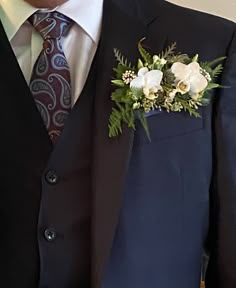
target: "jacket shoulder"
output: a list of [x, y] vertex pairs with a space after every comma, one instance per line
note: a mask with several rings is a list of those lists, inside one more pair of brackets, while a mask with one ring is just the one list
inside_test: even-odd
[[169, 22], [175, 24], [177, 24], [172, 21], [177, 21], [177, 23], [184, 22], [180, 20], [188, 21], [188, 24], [193, 25], [204, 25], [211, 26], [216, 28], [220, 27], [224, 27], [224, 29], [231, 30], [235, 29], [236, 25], [233, 21], [228, 20], [221, 17], [212, 15], [208, 13], [202, 12], [188, 8], [180, 6], [170, 2], [163, 0], [111, 0], [115, 5], [125, 12], [125, 14], [128, 14], [132, 17], [138, 18], [144, 22], [149, 23], [153, 22], [155, 19], [160, 17], [166, 20], [166, 24]]
[[[181, 19], [185, 26], [186, 25], [190, 25], [190, 27], [204, 27], [207, 33], [207, 31], [212, 32], [213, 29], [215, 35], [216, 33], [218, 36], [220, 32], [224, 33], [228, 31], [235, 31], [236, 29], [236, 23], [233, 22], [222, 17], [199, 11], [184, 7], [165, 1], [164, 0], [165, 4], [163, 6], [164, 9], [167, 17], [173, 21], [178, 21], [178, 23], [181, 23]], [[154, 2], [156, 1], [151, 1]]]
[[[157, 30], [158, 31], [163, 30], [163, 33], [167, 35], [168, 41], [170, 43], [177, 42], [177, 46], [180, 51], [184, 51], [187, 53], [199, 53], [207, 60], [210, 58], [216, 58], [223, 55], [228, 55], [228, 50], [234, 37], [236, 30], [236, 24], [232, 21], [207, 13], [176, 5], [167, 1], [157, 0], [149, 0], [152, 5], [152, 10], [158, 9], [155, 2], [155, 1], [163, 3], [159, 7], [159, 11], [157, 10], [155, 18], [150, 23], [150, 29], [153, 40]], [[142, 1], [146, 0], [137, 0]]]

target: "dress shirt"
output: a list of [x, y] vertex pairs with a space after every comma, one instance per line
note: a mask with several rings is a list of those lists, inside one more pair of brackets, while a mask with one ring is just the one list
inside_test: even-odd
[[[74, 23], [69, 32], [66, 36], [62, 38], [62, 44], [68, 63], [70, 69], [72, 90], [72, 105], [74, 105], [80, 95], [85, 83], [100, 39], [103, 5], [103, 0], [70, 0], [52, 10], [57, 11], [72, 19]], [[27, 20], [33, 13], [40, 10], [21, 0], [0, 0], [0, 18], [7, 35], [27, 83], [29, 84], [33, 67], [42, 49], [43, 40], [40, 35]], [[48, 9], [39, 9], [43, 12], [48, 12]]]

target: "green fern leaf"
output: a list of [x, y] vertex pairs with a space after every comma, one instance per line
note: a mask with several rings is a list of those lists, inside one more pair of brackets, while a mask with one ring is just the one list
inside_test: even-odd
[[141, 124], [145, 131], [148, 139], [151, 143], [151, 138], [149, 129], [147, 119], [144, 115], [144, 112], [142, 111], [138, 111], [138, 117], [141, 123]]
[[221, 85], [214, 83], [209, 83], [205, 90], [204, 89], [205, 92], [213, 89], [221, 87], [219, 86]]
[[139, 42], [138, 47], [138, 49], [140, 54], [145, 62], [149, 65], [151, 65], [153, 61], [153, 59], [151, 55], [143, 48], [142, 43], [142, 41], [145, 39], [143, 39]]
[[115, 57], [118, 63], [125, 67], [127, 69], [131, 69], [132, 67], [131, 63], [129, 62], [128, 61], [122, 54], [119, 50], [115, 48], [114, 51]]
[[160, 58], [165, 58], [166, 60], [166, 58], [174, 55], [174, 52], [177, 46], [176, 42], [174, 42], [174, 43], [167, 47], [168, 48], [159, 55]]
[[222, 64], [217, 65], [214, 69], [213, 69], [211, 74], [213, 79], [215, 79], [222, 74], [224, 68]]
[[221, 57], [219, 58], [218, 58], [212, 61], [207, 63], [208, 66], [213, 67], [214, 67], [225, 60], [227, 57]]
[[117, 79], [119, 80], [114, 80], [110, 81], [113, 82], [111, 83], [119, 87], [123, 87], [121, 88], [125, 87], [125, 83], [121, 80]]
[[110, 138], [115, 137], [122, 133], [122, 116], [118, 110], [114, 108], [113, 107], [109, 120], [109, 126], [108, 124], [109, 130], [109, 136]]

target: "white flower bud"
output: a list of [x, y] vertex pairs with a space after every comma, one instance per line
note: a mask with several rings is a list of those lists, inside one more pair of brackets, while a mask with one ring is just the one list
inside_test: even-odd
[[139, 104], [141, 103], [135, 102], [133, 105], [133, 110], [135, 110], [139, 109], [141, 105]]
[[160, 60], [159, 56], [155, 55], [153, 57], [153, 62], [156, 63], [160, 62], [161, 58]]
[[160, 59], [160, 64], [164, 66], [167, 62], [168, 61], [163, 58]]

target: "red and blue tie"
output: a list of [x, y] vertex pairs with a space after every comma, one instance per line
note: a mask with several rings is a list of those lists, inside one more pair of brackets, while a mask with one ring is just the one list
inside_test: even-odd
[[60, 135], [64, 127], [65, 121], [71, 110], [71, 84], [69, 68], [61, 43], [61, 37], [66, 35], [70, 28], [73, 22], [67, 17], [57, 12], [53, 12], [45, 13], [37, 12], [29, 18], [29, 22], [33, 25], [36, 30], [42, 37], [44, 41], [43, 44], [43, 48], [34, 66], [30, 82], [30, 89], [35, 100], [36, 104], [45, 124], [52, 142], [55, 143]]

